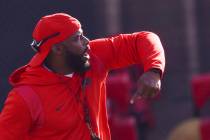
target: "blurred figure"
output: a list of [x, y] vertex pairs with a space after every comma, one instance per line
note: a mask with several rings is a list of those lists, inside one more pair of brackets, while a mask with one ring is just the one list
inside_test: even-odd
[[168, 140], [210, 140], [210, 119], [198, 119], [194, 118], [185, 121], [181, 123], [173, 129], [169, 135], [169, 136]]
[[[208, 118], [192, 118], [181, 123], [175, 127], [169, 135], [169, 139], [167, 140], [210, 140], [210, 119]], [[202, 74], [194, 75], [191, 81], [192, 91], [192, 97], [194, 105], [194, 111], [193, 113], [194, 117], [197, 117], [201, 115], [200, 113], [203, 108], [204, 108], [205, 104], [209, 101], [210, 93], [210, 89], [209, 85], [210, 81], [210, 74], [208, 73], [206, 74]]]
[[137, 125], [137, 123], [134, 117], [135, 116], [130, 115], [130, 107], [129, 100], [131, 95], [132, 83], [130, 79], [128, 71], [123, 71], [119, 72], [119, 71], [113, 74], [113, 72], [107, 79], [107, 93], [108, 105], [107, 110], [108, 108], [109, 124], [111, 132], [111, 139], [114, 140], [138, 140], [138, 135], [136, 123]]
[[160, 91], [161, 85], [161, 78], [163, 74], [165, 66], [165, 59], [163, 47], [158, 36], [151, 32], [138, 32], [131, 34], [123, 34], [109, 38], [104, 38], [90, 41], [84, 35], [79, 21], [68, 14], [62, 13], [58, 13], [42, 17], [37, 24], [33, 33], [33, 40], [31, 47], [37, 52], [28, 64], [16, 70], [10, 77], [10, 82], [13, 87], [6, 101], [2, 112], [0, 116], [0, 140], [25, 140], [26, 136], [30, 140], [110, 140], [110, 132], [108, 122], [106, 107], [106, 98], [105, 85], [108, 72], [113, 69], [124, 67], [134, 64], [142, 64], [144, 68], [144, 73], [139, 78], [137, 91], [129, 102], [134, 103], [137, 99], [142, 98], [147, 99], [155, 96]]
[[198, 119], [191, 119], [186, 121], [185, 121], [176, 126], [170, 133], [169, 136], [168, 140], [201, 140], [200, 131], [199, 132], [200, 120]]

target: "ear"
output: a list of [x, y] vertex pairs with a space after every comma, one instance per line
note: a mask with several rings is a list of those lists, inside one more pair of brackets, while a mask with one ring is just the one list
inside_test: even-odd
[[52, 46], [52, 52], [55, 54], [61, 55], [62, 54], [64, 50], [63, 51], [63, 46], [59, 45], [60, 44], [56, 44]]

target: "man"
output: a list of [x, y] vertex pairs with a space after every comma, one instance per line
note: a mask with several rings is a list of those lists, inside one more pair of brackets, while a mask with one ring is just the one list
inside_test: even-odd
[[140, 98], [149, 98], [155, 96], [160, 90], [160, 82], [165, 66], [165, 61], [164, 52], [158, 36], [150, 32], [139, 32], [131, 34], [123, 34], [110, 38], [105, 38], [89, 41], [84, 35], [79, 21], [71, 16], [64, 13], [58, 13], [42, 17], [37, 24], [33, 32], [33, 41], [31, 45], [36, 52], [35, 56], [31, 60], [28, 64], [20, 68], [13, 73], [10, 78], [10, 82], [14, 87], [9, 94], [0, 117], [0, 139], [5, 140], [25, 140], [23, 139], [35, 140], [110, 140], [110, 134], [108, 124], [106, 108], [106, 103], [105, 84], [107, 75], [109, 70], [124, 67], [133, 64], [143, 64], [145, 73], [139, 79], [139, 88], [132, 98], [131, 103]]

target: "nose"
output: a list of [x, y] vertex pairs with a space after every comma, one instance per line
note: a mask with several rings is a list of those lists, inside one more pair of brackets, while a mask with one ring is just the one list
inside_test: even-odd
[[83, 42], [84, 47], [85, 46], [89, 44], [89, 39], [85, 36], [83, 36], [82, 40]]
[[82, 36], [82, 40], [81, 43], [82, 41], [83, 51], [83, 55], [85, 53], [90, 49], [88, 45], [89, 44], [89, 40], [86, 36]]

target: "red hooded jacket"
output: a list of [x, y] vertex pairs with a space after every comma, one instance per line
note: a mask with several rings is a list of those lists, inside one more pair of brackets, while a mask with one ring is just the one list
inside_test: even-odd
[[[85, 93], [90, 111], [91, 122], [94, 130], [99, 136], [101, 140], [110, 140], [110, 134], [107, 117], [106, 106], [106, 100], [105, 83], [108, 72], [112, 69], [125, 67], [132, 64], [143, 64], [145, 72], [152, 68], [157, 68], [164, 72], [165, 62], [164, 51], [158, 36], [150, 32], [139, 32], [131, 34], [123, 34], [110, 38], [106, 38], [90, 41], [90, 59], [91, 69], [87, 71], [84, 77], [74, 73], [73, 77], [71, 78], [51, 72], [43, 67], [42, 66], [34, 67], [27, 65], [20, 68], [13, 73], [10, 78], [10, 82], [14, 88], [10, 92], [5, 103], [4, 107], [0, 116], [0, 140], [22, 140], [26, 139], [31, 140], [90, 140], [90, 135], [84, 120], [83, 108], [81, 102], [83, 99], [83, 95], [81, 89], [83, 79], [86, 78], [90, 81], [86, 84]], [[30, 86], [37, 95], [40, 101], [42, 111], [40, 117], [42, 123], [41, 123], [39, 127], [35, 127], [33, 117], [29, 110], [30, 109], [23, 98], [17, 93], [17, 88], [25, 85]]]

